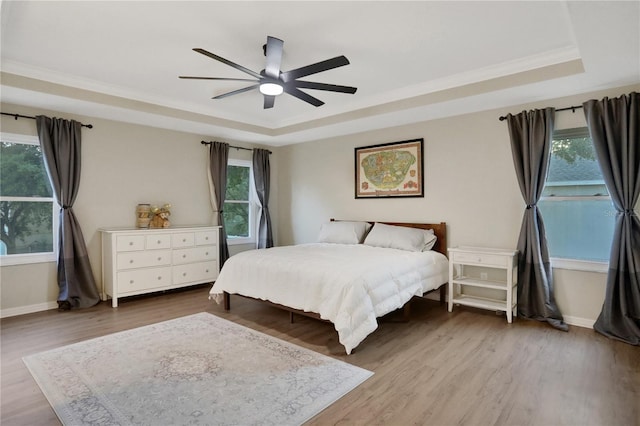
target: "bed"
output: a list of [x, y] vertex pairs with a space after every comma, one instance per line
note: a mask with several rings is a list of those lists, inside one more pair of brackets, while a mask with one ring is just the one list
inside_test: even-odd
[[443, 302], [448, 274], [448, 262], [446, 256], [446, 223], [431, 224], [387, 222], [332, 221], [321, 226], [318, 242], [242, 252], [231, 257], [226, 261], [210, 292], [210, 299], [223, 304], [226, 310], [230, 310], [230, 294], [262, 300], [289, 311], [330, 321], [334, 326], [347, 355], [378, 327], [378, 318], [404, 307], [408, 308], [408, 302], [414, 297], [438, 290]]

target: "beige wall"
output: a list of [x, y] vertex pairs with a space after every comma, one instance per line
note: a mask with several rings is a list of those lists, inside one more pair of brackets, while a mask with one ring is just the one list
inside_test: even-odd
[[[321, 223], [331, 218], [406, 221], [447, 221], [449, 230], [449, 246], [472, 245], [515, 247], [521, 222], [523, 205], [513, 167], [506, 123], [498, 121], [498, 116], [534, 107], [579, 105], [587, 99], [621, 95], [640, 88], [635, 86], [536, 103], [500, 110], [471, 114], [279, 148], [271, 148], [272, 188], [270, 207], [276, 244], [282, 245], [315, 241]], [[176, 224], [212, 223], [206, 175], [206, 149], [198, 142], [215, 138], [118, 122], [51, 112], [12, 105], [2, 105], [2, 111], [29, 115], [44, 114], [77, 119], [95, 126], [93, 130], [83, 129], [82, 180], [79, 194], [74, 208], [83, 229], [96, 279], [100, 282], [100, 237], [98, 229], [104, 226], [133, 226], [135, 205], [141, 202], [173, 203], [172, 222]], [[425, 142], [425, 197], [408, 199], [354, 199], [354, 147], [423, 137]], [[57, 290], [54, 263], [2, 267], [0, 292], [2, 315], [55, 305]], [[588, 326], [598, 316], [604, 296], [605, 274], [554, 269], [557, 301], [567, 321]], [[2, 117], [2, 132], [35, 134], [35, 121]], [[557, 113], [557, 128], [585, 126], [582, 110]], [[246, 159], [247, 152], [231, 149], [230, 157]], [[232, 246], [232, 254], [248, 247]]]
[[[210, 205], [207, 175], [207, 148], [200, 144], [201, 140], [213, 140], [216, 136], [204, 136], [87, 117], [75, 116], [19, 106], [2, 104], [1, 111], [29, 115], [43, 114], [63, 117], [93, 124], [94, 129], [82, 129], [82, 171], [80, 188], [74, 209], [82, 228], [94, 274], [99, 285], [101, 285], [101, 244], [99, 228], [117, 226], [135, 226], [135, 205], [145, 202], [155, 204], [169, 202], [173, 205], [171, 219], [174, 225], [205, 224], [214, 223]], [[47, 306], [56, 306], [57, 287], [55, 262], [1, 267], [1, 307], [4, 315], [29, 311]], [[2, 115], [2, 132], [32, 135], [36, 135], [36, 121], [25, 119], [16, 120]], [[250, 151], [230, 149], [230, 158], [250, 159]], [[277, 149], [270, 148], [274, 153], [271, 158], [273, 180], [277, 177]], [[272, 211], [277, 212], [277, 187], [271, 192]], [[228, 141], [233, 145], [250, 147], [250, 145]], [[232, 246], [231, 253], [236, 252], [244, 247]]]
[[[313, 242], [321, 224], [331, 218], [361, 220], [439, 222], [448, 222], [448, 246], [469, 245], [516, 248], [524, 206], [515, 175], [506, 123], [498, 120], [499, 115], [548, 106], [563, 107], [581, 104], [588, 99], [622, 95], [638, 88], [623, 88], [513, 107], [508, 110], [496, 110], [402, 126], [326, 140], [289, 146], [282, 149], [280, 157], [283, 167], [280, 171], [280, 241], [284, 244]], [[424, 137], [425, 198], [404, 199], [354, 199], [354, 148], [363, 146]], [[597, 318], [604, 298], [606, 274], [554, 269], [557, 302], [569, 322], [588, 326]], [[570, 111], [557, 113], [557, 128], [586, 126], [582, 109], [574, 114]]]

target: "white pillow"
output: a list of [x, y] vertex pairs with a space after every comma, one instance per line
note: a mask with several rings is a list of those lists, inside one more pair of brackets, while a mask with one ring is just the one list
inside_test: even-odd
[[364, 241], [364, 245], [387, 248], [392, 248], [416, 252], [427, 251], [431, 249], [435, 244], [437, 238], [432, 229], [426, 230], [421, 229], [399, 226], [388, 225], [376, 222], [373, 228]]
[[361, 243], [372, 225], [367, 222], [337, 221], [334, 221], [322, 224], [318, 238], [318, 242], [325, 243], [350, 244], [357, 244]]

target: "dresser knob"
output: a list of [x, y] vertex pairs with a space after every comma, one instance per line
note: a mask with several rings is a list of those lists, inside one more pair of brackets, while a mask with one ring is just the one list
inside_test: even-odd
[[133, 242], [129, 242], [129, 245], [132, 246], [133, 246]]
[[133, 284], [134, 282], [134, 280], [130, 280], [130, 284]]
[[157, 244], [160, 244], [161, 242], [161, 240], [157, 240]]
[[186, 242], [186, 238], [185, 240], [184, 237], [182, 241], [185, 242]]
[[186, 258], [186, 254], [182, 254], [184, 255], [181, 257]]
[[209, 254], [209, 252], [205, 252], [205, 256], [208, 256]]
[[181, 275], [185, 276], [188, 274], [185, 272]]
[[134, 262], [134, 260], [132, 259], [128, 262], [131, 264], [135, 263]]
[[160, 280], [163, 278], [160, 276], [158, 276], [157, 279]]
[[206, 269], [205, 272], [208, 273], [209, 271], [209, 269]]
[[160, 257], [158, 257], [157, 260], [160, 261], [163, 259]]

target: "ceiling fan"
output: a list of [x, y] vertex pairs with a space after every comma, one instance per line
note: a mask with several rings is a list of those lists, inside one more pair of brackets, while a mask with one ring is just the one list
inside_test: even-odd
[[252, 79], [186, 76], [178, 76], [182, 79], [216, 80], [235, 81], [247, 81], [255, 84], [216, 96], [211, 99], [220, 99], [252, 90], [256, 88], [264, 95], [264, 109], [273, 108], [276, 97], [284, 92], [317, 107], [322, 106], [324, 102], [300, 90], [301, 88], [354, 94], [358, 88], [353, 87], [298, 80], [300, 78], [350, 64], [346, 56], [340, 56], [288, 71], [281, 71], [281, 63], [283, 51], [283, 41], [277, 38], [268, 36], [267, 41], [263, 48], [266, 59], [265, 69], [258, 73], [212, 53], [200, 48], [194, 48], [195, 51], [239, 70], [255, 78]]

